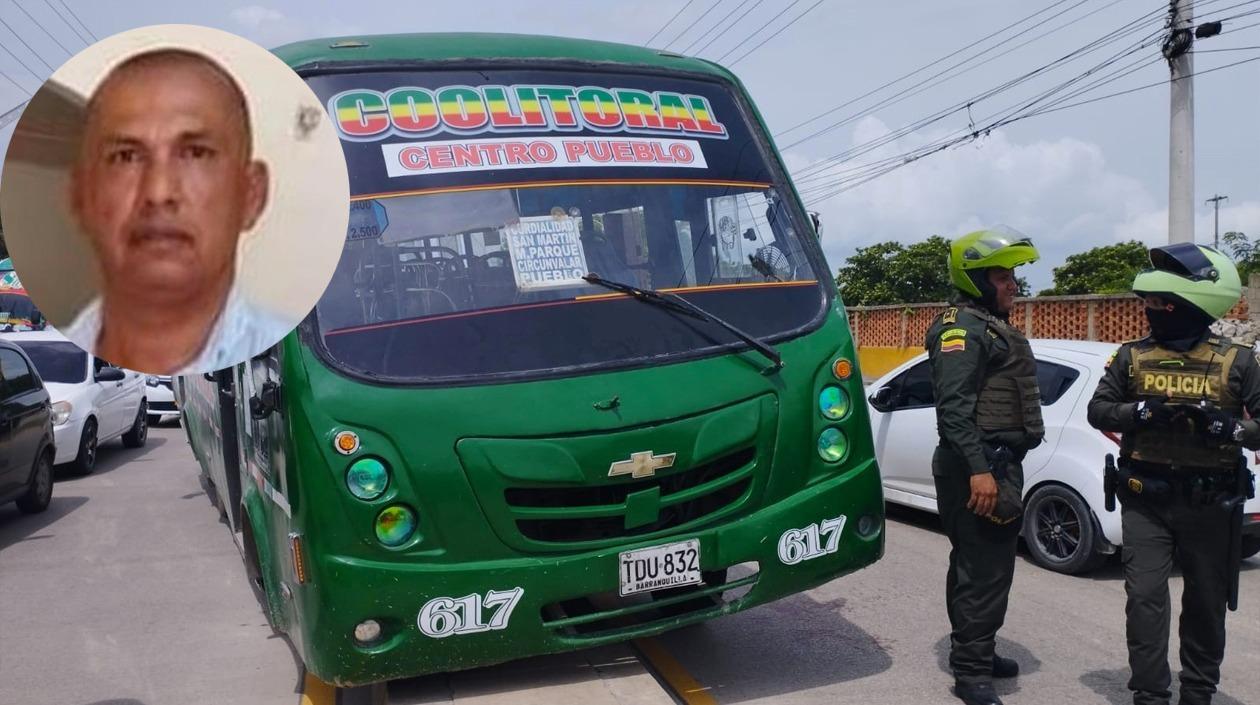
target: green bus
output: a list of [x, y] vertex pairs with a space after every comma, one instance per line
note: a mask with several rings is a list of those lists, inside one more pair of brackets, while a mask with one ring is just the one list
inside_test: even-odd
[[335, 121], [349, 169], [352, 199], [344, 252], [322, 299], [293, 333], [246, 364], [178, 384], [188, 437], [278, 630], [286, 632], [311, 673], [332, 684], [354, 686], [647, 636], [776, 600], [871, 564], [883, 554], [883, 500], [856, 354], [844, 310], [815, 234], [819, 224], [803, 208], [759, 114], [738, 79], [716, 63], [633, 46], [539, 36], [437, 34], [314, 39], [275, 50], [309, 83]]

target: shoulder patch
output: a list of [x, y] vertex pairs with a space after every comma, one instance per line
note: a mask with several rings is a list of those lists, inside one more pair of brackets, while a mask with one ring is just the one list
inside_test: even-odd
[[967, 333], [966, 329], [960, 328], [952, 328], [943, 332], [939, 338], [943, 341], [958, 338], [965, 338]]
[[956, 323], [958, 311], [958, 307], [949, 307], [942, 316], [942, 322], [948, 324], [952, 324]]
[[1104, 367], [1105, 369], [1109, 368], [1117, 356], [1120, 348], [1118, 348], [1110, 354], [1106, 360]]
[[955, 338], [947, 341], [943, 339], [940, 345], [940, 350], [942, 353], [953, 352], [961, 352], [965, 350], [966, 342], [965, 338]]

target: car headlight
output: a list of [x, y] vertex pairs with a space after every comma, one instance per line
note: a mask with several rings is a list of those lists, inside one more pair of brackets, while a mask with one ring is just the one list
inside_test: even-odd
[[150, 375], [146, 377], [146, 384], [151, 387], [159, 386], [160, 382], [159, 378], [156, 376]]
[[59, 426], [64, 424], [68, 421], [73, 410], [72, 405], [67, 401], [59, 401], [52, 404], [51, 408], [52, 414], [52, 419], [54, 426]]

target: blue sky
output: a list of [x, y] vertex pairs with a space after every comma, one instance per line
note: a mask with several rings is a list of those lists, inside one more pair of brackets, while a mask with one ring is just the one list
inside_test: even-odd
[[[0, 70], [0, 114], [18, 103], [85, 41], [70, 29], [71, 9], [97, 38], [148, 24], [194, 23], [231, 31], [269, 47], [303, 38], [392, 32], [475, 31], [553, 34], [665, 47], [725, 62], [744, 80], [810, 202], [825, 218], [824, 247], [834, 270], [858, 247], [886, 240], [912, 242], [933, 234], [951, 237], [987, 224], [1005, 223], [1033, 237], [1044, 257], [1026, 271], [1035, 290], [1051, 284], [1051, 269], [1075, 251], [1130, 238], [1156, 243], [1167, 240], [1168, 88], [1160, 86], [1023, 120], [920, 160], [828, 198], [829, 185], [873, 162], [891, 163], [919, 147], [986, 124], [986, 119], [1098, 66], [1074, 87], [1115, 74], [1115, 80], [1068, 101], [1076, 102], [1168, 79], [1157, 42], [1167, 3], [1163, 0], [890, 0], [879, 3], [836, 0], [630, 0], [614, 3], [560, 0], [544, 4], [481, 0], [458, 3], [310, 2], [267, 0], [254, 4], [135, 0], [125, 3], [76, 0], [0, 0], [0, 17], [29, 47], [0, 25]], [[1221, 231], [1240, 230], [1260, 237], [1260, 130], [1260, 65], [1259, 61], [1204, 74], [1196, 79], [1196, 238], [1204, 243], [1212, 240], [1212, 209], [1203, 201], [1217, 193], [1229, 196], [1220, 211]], [[1196, 13], [1205, 20], [1225, 19], [1224, 34], [1197, 43], [1197, 72], [1260, 56], [1260, 16], [1260, 0], [1196, 0]], [[918, 69], [910, 78], [812, 122], [801, 123]], [[1018, 86], [984, 98], [987, 91], [1037, 69], [1044, 69]], [[892, 132], [936, 114], [940, 119], [920, 130], [901, 135]], [[949, 54], [1025, 18], [1024, 22], [947, 59]], [[862, 154], [842, 164], [823, 160], [862, 147]], [[843, 118], [853, 119], [810, 139], [800, 140]], [[1071, 54], [1097, 40], [1101, 46], [1085, 56]], [[0, 132], [0, 145], [7, 145], [12, 125]], [[923, 81], [914, 94], [899, 93]], [[1106, 61], [1128, 51], [1117, 64]]]

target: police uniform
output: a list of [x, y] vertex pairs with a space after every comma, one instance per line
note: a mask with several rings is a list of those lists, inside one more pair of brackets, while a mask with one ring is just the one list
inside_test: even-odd
[[[924, 344], [929, 354], [936, 405], [939, 441], [932, 460], [939, 513], [952, 547], [947, 582], [947, 608], [952, 628], [950, 664], [958, 684], [985, 684], [993, 678], [995, 635], [1004, 622], [1015, 563], [1023, 476], [1021, 462], [1026, 452], [1040, 443], [1044, 434], [1034, 356], [1027, 340], [1020, 331], [968, 299], [959, 299], [930, 325]], [[992, 472], [999, 478], [1000, 512], [985, 518], [968, 509], [971, 475]], [[995, 448], [1010, 452], [1006, 458], [995, 461]]]
[[[1127, 637], [1134, 705], [1166, 705], [1171, 699], [1168, 654], [1170, 607], [1167, 583], [1174, 556], [1184, 575], [1180, 629], [1181, 649], [1181, 705], [1207, 705], [1216, 689], [1224, 653], [1230, 512], [1222, 502], [1235, 494], [1242, 448], [1260, 448], [1260, 423], [1242, 419], [1244, 409], [1254, 418], [1260, 415], [1260, 368], [1251, 349], [1208, 333], [1183, 352], [1168, 348], [1150, 337], [1123, 344], [1109, 362], [1088, 409], [1090, 423], [1099, 429], [1122, 432], [1120, 479], [1116, 493], [1122, 505], [1123, 557], [1126, 594]], [[1160, 424], [1141, 424], [1135, 412], [1137, 402], [1151, 400], [1202, 408], [1204, 401], [1241, 421], [1237, 438], [1209, 442], [1201, 433], [1202, 416], [1190, 409]]]

